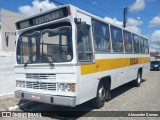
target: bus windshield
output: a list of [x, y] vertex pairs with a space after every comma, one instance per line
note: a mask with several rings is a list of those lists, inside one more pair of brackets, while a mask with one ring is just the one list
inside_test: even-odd
[[67, 62], [71, 61], [73, 57], [72, 42], [71, 26], [61, 26], [51, 29], [52, 28], [47, 29], [43, 29], [35, 31], [30, 33], [26, 33], [22, 34], [18, 40], [17, 47], [17, 63], [19, 64], [23, 64], [30, 63], [28, 64], [39, 63], [52, 63]]

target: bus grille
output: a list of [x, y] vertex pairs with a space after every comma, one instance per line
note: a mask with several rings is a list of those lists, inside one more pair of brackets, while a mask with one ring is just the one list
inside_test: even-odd
[[47, 90], [51, 90], [56, 91], [56, 83], [43, 83], [45, 82], [41, 83], [35, 82], [30, 82], [26, 81], [25, 84], [26, 89], [27, 88], [36, 89]]
[[33, 73], [35, 74], [30, 73], [26, 73], [26, 79], [56, 79], [56, 75], [54, 74], [37, 74]]

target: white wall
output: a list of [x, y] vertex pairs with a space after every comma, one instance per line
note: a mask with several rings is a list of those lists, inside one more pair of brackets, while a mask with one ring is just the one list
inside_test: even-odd
[[1, 32], [1, 22], [0, 24], [0, 51], [2, 51], [2, 45]]
[[4, 51], [15, 51], [15, 46], [16, 36], [14, 35], [9, 35], [9, 39], [8, 46], [7, 48], [5, 34], [6, 33], [10, 32], [15, 33], [16, 31], [16, 29], [15, 22], [19, 20], [24, 18], [25, 16], [21, 14], [20, 14], [10, 11], [3, 9], [2, 8], [0, 12], [1, 18], [1, 44], [0, 44], [2, 48], [1, 50]]
[[15, 56], [1, 56], [0, 54], [0, 95], [4, 94], [13, 93], [14, 93], [16, 85], [14, 74], [14, 68], [15, 60]]

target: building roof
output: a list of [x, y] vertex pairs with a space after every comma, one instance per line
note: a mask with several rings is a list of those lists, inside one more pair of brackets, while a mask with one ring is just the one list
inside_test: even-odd
[[160, 52], [150, 52], [150, 55], [153, 56], [160, 56]]

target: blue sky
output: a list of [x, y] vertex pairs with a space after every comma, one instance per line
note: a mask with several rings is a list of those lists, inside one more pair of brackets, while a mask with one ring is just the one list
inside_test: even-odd
[[[103, 18], [108, 21], [112, 22], [119, 25], [122, 25], [123, 15], [123, 9], [126, 5], [128, 8], [128, 16], [127, 29], [128, 29], [146, 36], [150, 39], [150, 44], [152, 52], [153, 51], [160, 51], [160, 0], [55, 0], [57, 1], [64, 4], [71, 4], [76, 6], [82, 9], [92, 13]], [[52, 0], [4, 0], [0, 0], [0, 8], [2, 8], [21, 13], [28, 15], [37, 13], [41, 7], [44, 10], [56, 7], [55, 4], [51, 3]]]

